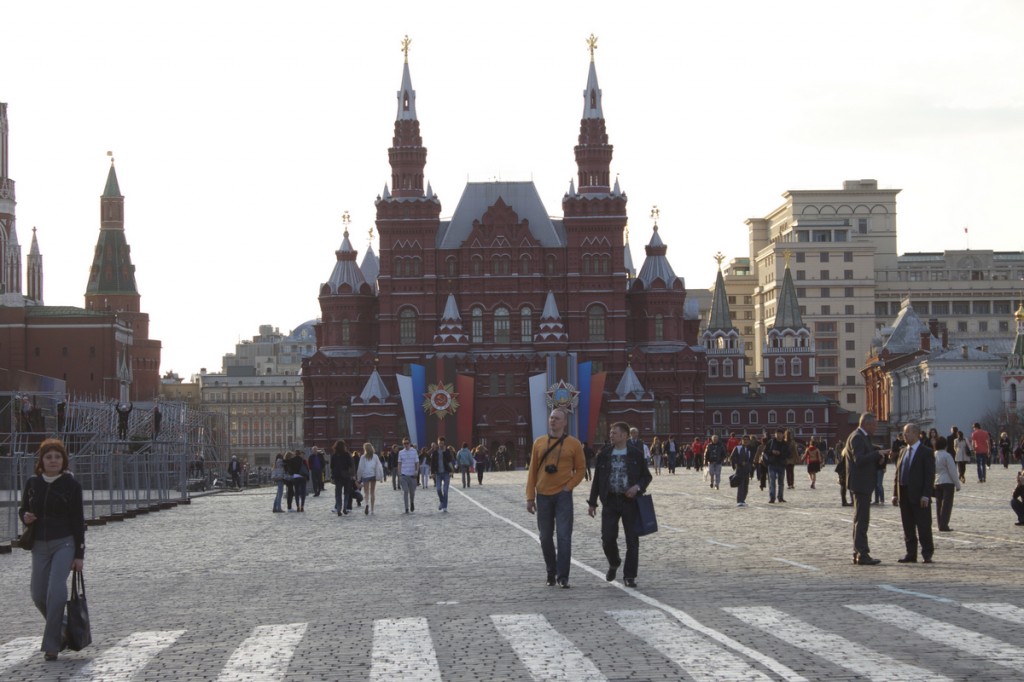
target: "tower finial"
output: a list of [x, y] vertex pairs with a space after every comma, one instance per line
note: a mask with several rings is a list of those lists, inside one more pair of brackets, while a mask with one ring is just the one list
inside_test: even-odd
[[720, 271], [721, 269], [721, 265], [725, 258], [724, 254], [720, 251], [715, 254], [714, 258], [718, 265]]
[[785, 250], [783, 253], [785, 264], [785, 269], [789, 269], [790, 258], [791, 258], [793, 252], [790, 250]]
[[344, 211], [342, 216], [342, 220], [344, 227], [344, 237], [346, 238], [350, 235], [348, 230], [351, 220], [349, 211]]
[[408, 63], [408, 59], [409, 47], [411, 43], [411, 40], [406, 33], [406, 35], [402, 41], [402, 50], [404, 54], [404, 59], [405, 63]]
[[111, 151], [107, 151], [106, 154], [109, 158], [110, 157], [112, 167], [114, 164], [114, 159], [113, 152]]
[[656, 233], [658, 229], [657, 222], [660, 216], [660, 211], [656, 205], [653, 205], [650, 214], [654, 224], [653, 229]]
[[625, 243], [628, 244], [629, 236], [629, 232], [628, 223], [624, 226]]
[[591, 62], [594, 62], [594, 54], [597, 47], [597, 38], [592, 32], [589, 37], [586, 41], [589, 49]]
[[371, 226], [368, 231], [368, 241], [372, 246], [372, 242], [374, 237], [374, 228]]

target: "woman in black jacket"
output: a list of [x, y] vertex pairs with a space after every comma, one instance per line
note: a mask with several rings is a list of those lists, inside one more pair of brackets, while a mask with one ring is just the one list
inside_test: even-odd
[[82, 571], [84, 566], [85, 528], [82, 488], [68, 471], [69, 459], [64, 445], [59, 439], [47, 439], [40, 445], [34, 475], [26, 483], [19, 511], [20, 520], [33, 531], [32, 566], [30, 590], [32, 600], [46, 620], [41, 648], [47, 661], [56, 661], [63, 644], [63, 615], [68, 596], [67, 579], [71, 570]]

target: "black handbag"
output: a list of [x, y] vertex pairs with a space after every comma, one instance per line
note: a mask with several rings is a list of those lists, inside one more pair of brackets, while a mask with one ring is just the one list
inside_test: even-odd
[[34, 543], [34, 532], [35, 528], [34, 525], [27, 525], [19, 537], [18, 543], [21, 548], [27, 550], [32, 550]]
[[638, 511], [636, 525], [636, 532], [638, 536], [644, 536], [658, 531], [658, 526], [652, 498], [650, 495], [637, 495], [635, 499]]
[[735, 472], [729, 476], [729, 484], [731, 488], [738, 488], [742, 479], [741, 480], [741, 476], [745, 477], [746, 475], [745, 471], [740, 470], [740, 471]]
[[79, 651], [91, 644], [92, 638], [84, 584], [84, 574], [80, 571], [73, 571], [72, 578], [72, 593], [66, 604], [66, 624], [68, 648], [74, 651]]

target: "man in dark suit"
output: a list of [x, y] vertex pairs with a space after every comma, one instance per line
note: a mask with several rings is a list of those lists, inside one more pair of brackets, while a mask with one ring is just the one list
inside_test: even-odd
[[920, 440], [920, 428], [913, 424], [906, 424], [903, 432], [907, 444], [902, 450], [896, 465], [895, 494], [892, 500], [894, 506], [899, 505], [907, 554], [898, 561], [901, 563], [917, 563], [919, 542], [924, 563], [931, 563], [934, 550], [932, 530], [931, 500], [934, 494], [935, 466], [934, 453], [927, 443]]
[[877, 419], [873, 413], [865, 412], [860, 417], [859, 426], [848, 438], [842, 454], [846, 465], [847, 483], [854, 505], [853, 542], [854, 548], [853, 563], [859, 565], [877, 565], [881, 561], [870, 556], [867, 536], [870, 519], [871, 496], [875, 489], [878, 469], [883, 463], [885, 454], [870, 442], [870, 436], [874, 434], [877, 424]]

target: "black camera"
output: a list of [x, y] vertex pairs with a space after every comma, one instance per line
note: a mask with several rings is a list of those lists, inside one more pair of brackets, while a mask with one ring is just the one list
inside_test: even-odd
[[545, 472], [549, 474], [553, 474], [557, 472], [557, 466], [554, 464], [550, 464], [545, 466]]

